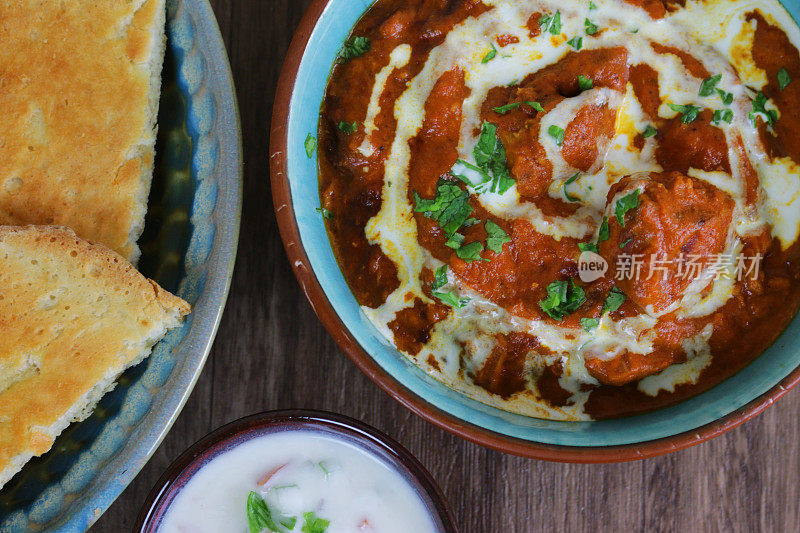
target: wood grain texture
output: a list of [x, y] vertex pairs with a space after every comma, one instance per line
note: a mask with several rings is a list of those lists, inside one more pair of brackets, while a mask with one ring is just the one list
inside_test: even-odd
[[268, 127], [275, 87], [282, 59], [308, 0], [212, 0], [230, 55], [241, 108], [244, 137], [245, 175], [244, 213], [237, 267], [227, 308], [211, 357], [184, 411], [160, 448], [123, 495], [92, 529], [101, 532], [130, 531], [143, 500], [167, 465], [196, 440], [218, 426], [248, 414], [276, 408], [318, 408], [353, 416], [387, 432], [411, 450], [432, 471], [452, 504], [464, 533], [583, 531], [724, 531], [728, 532], [797, 531], [800, 527], [800, 446], [800, 391], [794, 391], [754, 420], [710, 442], [665, 457], [618, 465], [567, 465], [538, 462], [500, 454], [460, 440], [411, 414], [370, 382], [333, 343], [301, 293], [284, 254], [272, 208], [268, 179]]

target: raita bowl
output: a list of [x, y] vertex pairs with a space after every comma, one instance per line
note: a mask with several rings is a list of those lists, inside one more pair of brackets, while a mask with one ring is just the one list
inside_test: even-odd
[[420, 498], [422, 503], [432, 518], [432, 522], [440, 533], [458, 533], [454, 516], [440, 488], [427, 470], [414, 456], [398, 443], [386, 435], [367, 425], [345, 416], [327, 412], [307, 410], [281, 410], [252, 415], [221, 427], [200, 440], [174, 461], [153, 488], [142, 508], [134, 530], [143, 533], [156, 533], [179, 493], [203, 467], [216, 458], [238, 446], [258, 438], [285, 432], [311, 432], [336, 439], [355, 447], [376, 459], [385, 467], [397, 473]]

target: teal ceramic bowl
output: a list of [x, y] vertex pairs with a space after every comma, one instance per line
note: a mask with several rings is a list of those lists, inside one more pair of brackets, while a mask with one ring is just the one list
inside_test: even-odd
[[[274, 110], [272, 133], [272, 180], [273, 196], [285, 246], [298, 278], [319, 317], [342, 348], [364, 372], [399, 401], [428, 420], [463, 437], [502, 451], [541, 459], [580, 462], [626, 461], [658, 455], [697, 444], [736, 426], [759, 413], [800, 380], [800, 320], [796, 319], [778, 341], [742, 372], [705, 393], [668, 408], [630, 418], [593, 422], [556, 422], [515, 415], [467, 398], [426, 375], [390, 345], [362, 314], [343, 277], [335, 259], [318, 208], [317, 160], [307, 157], [303, 143], [309, 133], [316, 134], [321, 103], [331, 68], [343, 43], [362, 14], [373, 3], [369, 0], [314, 0], [301, 24], [285, 63]], [[795, 20], [800, 20], [800, 2], [785, 2]]]
[[194, 308], [183, 327], [171, 331], [155, 348], [149, 360], [123, 374], [116, 388], [103, 398], [93, 416], [66, 429], [48, 454], [32, 461], [0, 491], [0, 532], [35, 531], [85, 531], [114, 501], [155, 451], [187, 399], [208, 355], [228, 293], [237, 246], [241, 205], [241, 142], [237, 107], [227, 55], [211, 8], [206, 0], [168, 0], [168, 40], [160, 105], [156, 165], [144, 234], [140, 242], [143, 253], [139, 266], [143, 273], [188, 301]]

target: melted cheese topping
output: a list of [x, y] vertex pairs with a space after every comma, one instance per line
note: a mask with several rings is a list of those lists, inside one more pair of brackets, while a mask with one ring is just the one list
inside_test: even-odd
[[[729, 262], [714, 267], [729, 272], [742, 250], [742, 239], [767, 225], [786, 248], [800, 236], [800, 169], [790, 161], [769, 162], [747, 115], [751, 105], [744, 85], [763, 86], [767, 79], [748, 51], [752, 45], [753, 31], [743, 15], [756, 7], [787, 32], [794, 43], [800, 42], [800, 32], [776, 0], [687, 2], [687, 7], [655, 22], [642, 10], [616, 0], [593, 0], [598, 9], [589, 11], [589, 2], [558, 2], [547, 0], [483, 0], [494, 9], [456, 25], [442, 44], [432, 50], [423, 68], [394, 105], [397, 132], [386, 163], [382, 207], [366, 226], [366, 236], [396, 264], [400, 285], [378, 309], [363, 308], [365, 315], [389, 340], [394, 336], [388, 325], [400, 310], [411, 307], [416, 297], [428, 302], [419, 279], [423, 268], [435, 269], [442, 265], [417, 243], [417, 230], [408, 196], [410, 141], [419, 133], [425, 118], [425, 103], [440, 75], [457, 67], [465, 72], [469, 95], [464, 102], [458, 157], [471, 161], [481, 123], [480, 110], [490, 88], [507, 85], [560, 60], [573, 49], [565, 44], [566, 36], [584, 35], [584, 20], [588, 17], [604, 31], [583, 41], [583, 50], [623, 46], [628, 50], [630, 64], [647, 63], [658, 72], [662, 102], [659, 114], [663, 119], [676, 116], [669, 103], [721, 109], [718, 96], [698, 96], [699, 79], [690, 74], [676, 55], [654, 52], [652, 41], [691, 53], [712, 73], [723, 74], [718, 86], [734, 94], [732, 124], [721, 124], [732, 147], [731, 136], [741, 131], [748, 157], [756, 162], [762, 185], [758, 210], [745, 205], [743, 177], [739, 174], [738, 154], [730, 149], [731, 174], [690, 169], [689, 174], [729, 193], [736, 205], [726, 247]], [[433, 328], [431, 339], [415, 357], [416, 363], [451, 387], [484, 402], [527, 415], [560, 420], [588, 420], [583, 408], [588, 395], [582, 385], [598, 385], [583, 363], [586, 356], [609, 359], [625, 351], [646, 354], [654, 349], [656, 312], [616, 321], [604, 315], [598, 328], [590, 333], [518, 317], [464, 286], [450, 272], [449, 282], [444, 288], [470, 300]], [[540, 233], [557, 238], [590, 236], [599, 223], [610, 187], [622, 177], [637, 172], [662, 170], [655, 158], [655, 139], [645, 139], [642, 150], [633, 146], [635, 136], [650, 124], [629, 83], [624, 94], [605, 88], [593, 89], [563, 101], [542, 118], [540, 140], [554, 169], [550, 195], [560, 199], [564, 179], [575, 173], [547, 134], [549, 125], [564, 126], [582, 105], [599, 102], [617, 110], [616, 133], [603, 154], [604, 164], [571, 185], [571, 192], [580, 199], [581, 207], [570, 217], [548, 217], [532, 203], [522, 201], [515, 185], [503, 194], [470, 191], [491, 214], [510, 220], [523, 217]], [[552, 355], [527, 357], [528, 390], [503, 400], [472, 384], [468, 378], [484, 365], [495, 344], [495, 335], [517, 331], [533, 334]], [[695, 383], [711, 360], [709, 342], [714, 330], [710, 325], [683, 345], [689, 360], [639, 382], [640, 390], [650, 395], [673, 390], [678, 384]], [[732, 275], [696, 280], [671, 310], [683, 317], [701, 318], [721, 308], [733, 295], [735, 279]], [[367, 135], [361, 150], [365, 155], [373, 152], [369, 137], [380, 109], [380, 96], [392, 71], [408, 63], [411, 49], [403, 44], [391, 53], [391, 62], [377, 74], [365, 124]], [[542, 365], [561, 361], [564, 371], [558, 383], [572, 395], [566, 407], [555, 408], [538, 399], [534, 377]], [[531, 39], [526, 22], [534, 12], [552, 13], [561, 11], [562, 31], [558, 37], [544, 34]], [[495, 35], [502, 33], [520, 40], [501, 49], [494, 60], [483, 63]], [[745, 75], [741, 82], [732, 65]]]
[[[685, 27], [692, 37], [706, 43], [737, 69], [741, 83], [738, 88], [748, 86], [760, 91], [767, 83], [767, 74], [756, 66], [752, 53], [755, 30], [753, 24], [745, 21], [745, 14], [758, 9], [770, 24], [776, 25], [784, 31], [795, 46], [800, 42], [800, 30], [786, 10], [778, 2], [771, 0], [712, 0], [687, 2], [686, 7], [673, 14], [670, 18]], [[773, 236], [778, 237], [785, 250], [800, 237], [800, 183], [797, 178], [800, 168], [793, 162], [787, 159], [770, 162], [752, 128], [744, 128], [747, 152], [757, 164], [762, 190], [761, 218], [771, 226]], [[749, 107], [736, 114], [746, 117]]]
[[711, 362], [712, 358], [708, 342], [713, 333], [713, 327], [710, 323], [702, 332], [683, 343], [687, 356], [687, 362], [673, 365], [660, 373], [642, 379], [638, 384], [638, 390], [650, 396], [655, 396], [661, 391], [674, 392], [677, 385], [696, 383], [701, 373]]

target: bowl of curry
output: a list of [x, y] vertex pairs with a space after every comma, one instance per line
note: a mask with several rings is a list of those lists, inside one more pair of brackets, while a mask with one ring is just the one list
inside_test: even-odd
[[800, 301], [800, 30], [789, 11], [776, 0], [591, 0], [386, 0], [353, 2], [322, 0], [312, 3], [289, 51], [276, 100], [272, 133], [272, 187], [276, 211], [288, 255], [314, 309], [347, 354], [378, 384], [419, 415], [464, 437], [507, 452], [562, 461], [618, 461], [658, 455], [706, 440], [753, 417], [800, 380], [800, 324], [796, 319]]

